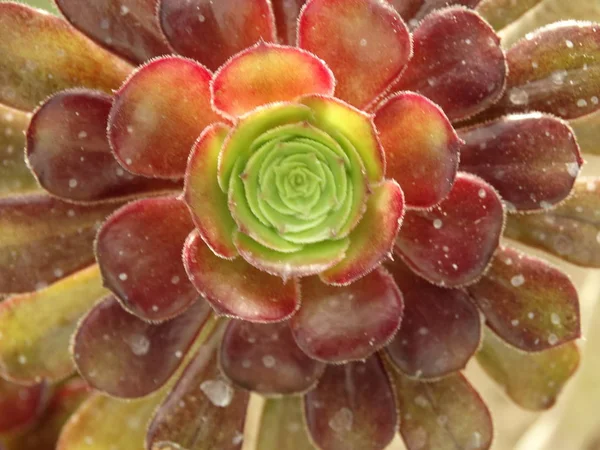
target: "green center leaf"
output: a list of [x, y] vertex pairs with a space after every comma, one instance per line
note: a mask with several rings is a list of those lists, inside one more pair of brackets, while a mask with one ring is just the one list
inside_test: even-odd
[[240, 231], [268, 249], [283, 253], [299, 252], [307, 245], [314, 245], [328, 241], [345, 239], [362, 217], [368, 194], [368, 190], [364, 164], [356, 149], [349, 139], [329, 127], [324, 132], [304, 108], [295, 111], [291, 108], [283, 114], [284, 107], [279, 105], [274, 108], [273, 121], [268, 116], [268, 109], [257, 111], [255, 118], [251, 113], [231, 134], [222, 151], [221, 167], [228, 171], [220, 174], [222, 183], [228, 182], [227, 190], [230, 211]]

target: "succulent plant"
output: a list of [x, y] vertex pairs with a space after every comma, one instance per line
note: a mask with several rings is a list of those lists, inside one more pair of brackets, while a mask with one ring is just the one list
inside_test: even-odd
[[[600, 267], [600, 192], [595, 178], [578, 179], [583, 151], [592, 151], [600, 94], [600, 25], [587, 22], [560, 22], [540, 28], [504, 51], [497, 32], [539, 2], [527, 1], [517, 7], [506, 1], [342, 0], [56, 0], [62, 19], [11, 1], [0, 3], [0, 111], [4, 163], [0, 170], [0, 291], [8, 297], [0, 304], [0, 373], [12, 388], [0, 389], [0, 404], [9, 412], [20, 408], [15, 388], [41, 392], [77, 373], [94, 391], [64, 426], [56, 447], [61, 450], [158, 449], [221, 450], [242, 448], [253, 416], [258, 450], [376, 450], [385, 448], [399, 432], [409, 450], [489, 449], [494, 435], [490, 412], [462, 372], [473, 356], [518, 405], [535, 410], [548, 409], [579, 364], [580, 312], [577, 293], [568, 276], [544, 261], [511, 247], [505, 236], [583, 266]], [[46, 395], [30, 400], [26, 424], [44, 410]], [[8, 449], [27, 448], [8, 440]]]

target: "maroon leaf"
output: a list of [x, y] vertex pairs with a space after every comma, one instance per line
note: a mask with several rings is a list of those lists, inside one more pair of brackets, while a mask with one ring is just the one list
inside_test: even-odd
[[381, 267], [348, 286], [338, 287], [324, 284], [316, 277], [301, 279], [303, 305], [289, 323], [295, 339], [300, 348], [311, 357], [323, 361], [337, 363], [353, 360], [364, 359], [386, 344], [394, 336], [401, 322], [403, 310], [402, 296], [391, 276]]
[[572, 196], [557, 208], [547, 211], [543, 214], [510, 215], [508, 219], [505, 231], [506, 236], [520, 241], [528, 245], [544, 250], [572, 263], [586, 267], [600, 267], [600, 201], [600, 191], [597, 178], [585, 178], [577, 181]]
[[419, 275], [431, 282], [443, 286], [456, 287], [473, 283], [481, 276], [488, 264], [498, 244], [504, 221], [504, 214], [501, 201], [494, 189], [477, 177], [463, 173], [459, 173], [448, 197], [437, 206], [427, 211], [413, 210], [406, 213], [396, 244], [396, 250], [410, 267]]
[[477, 13], [461, 8], [449, 8], [428, 15], [419, 25], [413, 33], [414, 47], [414, 56], [398, 83], [394, 86], [394, 90], [413, 90], [426, 96], [439, 105], [450, 119], [455, 121], [467, 118], [483, 110], [495, 102], [503, 91], [507, 72], [504, 54], [500, 46], [500, 40], [493, 30]]
[[305, 396], [305, 411], [308, 428], [313, 441], [323, 450], [382, 450], [390, 443], [397, 429], [398, 419], [393, 390], [382, 363], [376, 355], [363, 362], [355, 362], [340, 366], [328, 366], [318, 386]]
[[188, 450], [202, 450], [209, 449], [232, 450], [241, 448], [243, 440], [243, 430], [249, 394], [232, 388], [219, 372], [217, 361], [217, 348], [222, 333], [215, 331], [201, 347], [163, 403], [157, 410], [148, 430], [147, 441], [148, 448], [169, 450], [173, 448], [171, 442]]
[[169, 378], [181, 363], [183, 357], [209, 316], [210, 308], [201, 300], [194, 303], [185, 313], [174, 319], [158, 324], [150, 324], [125, 311], [113, 296], [109, 296], [96, 306], [82, 319], [73, 339], [73, 353], [77, 367], [81, 375], [91, 386], [112, 396], [127, 398], [134, 398], [144, 396], [160, 388]]
[[405, 306], [403, 321], [399, 331], [386, 349], [393, 363], [404, 373], [414, 378], [438, 378], [464, 368], [479, 346], [481, 338], [481, 320], [478, 310], [464, 291], [456, 289], [445, 289], [431, 284], [415, 275], [401, 262], [388, 263], [387, 265], [403, 295]]
[[48, 196], [35, 194], [17, 197], [0, 199], [0, 293], [21, 293], [39, 289], [62, 277], [90, 265], [94, 262], [93, 243], [96, 232], [102, 222], [118, 205], [112, 204], [88, 206], [70, 204]]
[[478, 175], [494, 186], [498, 190], [504, 201], [511, 205], [511, 209], [524, 210], [532, 210], [550, 208], [566, 198], [570, 193], [583, 162], [575, 137], [570, 127], [564, 122], [556, 118], [535, 113], [526, 115], [511, 115], [482, 125], [459, 131], [459, 136], [465, 141], [465, 145], [461, 148], [460, 163], [461, 170]]
[[177, 52], [185, 56], [195, 59], [212, 70], [216, 70], [220, 66], [230, 57], [261, 40], [269, 42], [276, 40], [275, 30], [271, 8], [268, 0], [189, 0], [185, 2], [178, 0], [161, 0], [159, 7], [159, 16], [162, 29], [170, 43]]
[[143, 176], [162, 178], [183, 178], [188, 157], [195, 141], [207, 125], [221, 119], [212, 109], [209, 86], [212, 75], [205, 67], [191, 60], [175, 56], [156, 59], [139, 68], [121, 87], [116, 93], [108, 121], [108, 136], [110, 144], [118, 161], [131, 172]]
[[389, 99], [376, 110], [374, 119], [386, 157], [386, 177], [395, 179], [401, 186], [408, 206], [419, 207], [430, 207], [440, 202], [449, 193], [455, 178], [458, 166], [460, 140], [444, 113], [439, 107], [421, 95], [405, 92], [397, 94]]
[[463, 375], [455, 374], [434, 382], [425, 382], [413, 381], [397, 372], [392, 372], [396, 390], [398, 407], [401, 412], [400, 432], [408, 450], [454, 450], [458, 449], [485, 450], [490, 448], [493, 436], [493, 425], [490, 413], [484, 402]]
[[469, 287], [469, 291], [484, 313], [491, 329], [510, 344], [526, 351], [539, 351], [563, 344], [580, 337], [580, 320], [578, 296], [576, 289], [567, 275], [543, 261], [508, 248], [499, 248], [489, 270], [478, 283]]
[[287, 323], [267, 324], [254, 324], [243, 321], [230, 321], [224, 335], [220, 350], [220, 364], [225, 376], [242, 388], [263, 394], [289, 394], [305, 392], [313, 387], [325, 369], [325, 365], [310, 358], [298, 347], [294, 340]]
[[478, 361], [486, 372], [505, 389], [508, 395], [515, 403], [524, 408], [537, 411], [548, 409], [554, 405], [560, 392], [579, 366], [580, 356], [579, 351], [575, 343], [571, 342], [562, 346], [536, 353], [526, 353], [508, 345], [487, 329], [482, 347], [477, 356]]
[[178, 185], [172, 182], [153, 180], [132, 175], [121, 167], [112, 154], [106, 134], [107, 119], [112, 105], [111, 97], [101, 92], [81, 89], [61, 92], [50, 99], [34, 114], [27, 132], [27, 156], [29, 165], [42, 186], [53, 195], [63, 198], [78, 201], [94, 201], [138, 194], [150, 190], [178, 189]]
[[48, 388], [45, 383], [37, 384], [30, 386], [24, 386], [11, 383], [0, 378], [0, 420], [0, 433], [14, 432], [32, 424], [39, 416], [42, 413], [48, 398]]
[[183, 252], [184, 263], [190, 280], [196, 288], [211, 305], [215, 311], [219, 314], [256, 322], [277, 322], [290, 317], [300, 306], [300, 295], [297, 279], [285, 282], [280, 278], [259, 270], [240, 258], [231, 261], [223, 259], [215, 255], [212, 251], [203, 241], [198, 232], [194, 231], [187, 240]]
[[546, 26], [528, 35], [513, 46], [507, 53], [509, 72], [506, 92], [502, 98], [487, 115], [503, 114], [507, 112], [535, 110], [554, 114], [567, 119], [572, 119], [591, 113], [600, 108], [599, 94], [600, 84], [600, 25], [587, 22], [569, 22], [565, 21]]
[[154, 57], [170, 53], [172, 53], [160, 30], [156, 16], [156, 0], [56, 0], [56, 4], [70, 23], [101, 45], [135, 63], [141, 63]]
[[197, 299], [198, 293], [188, 278], [181, 258], [181, 254], [186, 237], [194, 227], [187, 208], [182, 201], [174, 197], [161, 197], [140, 200], [128, 204], [112, 215], [99, 231], [96, 244], [96, 252], [105, 285], [113, 291], [126, 309], [144, 320], [157, 321], [164, 320], [178, 315]]
[[386, 90], [390, 84], [399, 76], [412, 54], [412, 44], [407, 27], [396, 11], [384, 2], [375, 0], [358, 1], [354, 0], [312, 0], [306, 4], [298, 21], [298, 46], [311, 52], [324, 60], [333, 72], [337, 81], [335, 96], [359, 108], [367, 106]]

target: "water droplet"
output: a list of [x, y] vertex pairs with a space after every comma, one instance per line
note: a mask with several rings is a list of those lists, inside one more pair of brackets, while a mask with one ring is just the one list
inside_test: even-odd
[[572, 48], [574, 47], [574, 43], [570, 40], [565, 40], [565, 45], [566, 43], [567, 48]]
[[130, 10], [129, 9], [127, 6], [123, 5], [122, 5], [120, 9], [120, 14], [123, 16], [128, 14]]
[[550, 334], [548, 337], [548, 342], [550, 345], [554, 345], [558, 343], [558, 337], [554, 334]]
[[429, 334], [429, 329], [425, 327], [420, 327], [418, 331], [420, 335], [426, 336], [425, 335]]
[[205, 22], [206, 18], [203, 14], [199, 14], [198, 16], [198, 20], [202, 23]]
[[424, 408], [428, 406], [429, 406], [429, 402], [424, 396], [420, 395], [419, 395], [414, 398], [414, 400], [415, 404], [419, 406]]
[[534, 319], [535, 315], [535, 313], [534, 312], [530, 312], [528, 313], [528, 317], [530, 320]]
[[199, 386], [203, 392], [211, 402], [214, 405], [218, 407], [227, 407], [232, 401], [234, 393], [233, 388], [222, 380], [206, 380]]
[[329, 422], [329, 427], [333, 430], [338, 433], [343, 433], [348, 432], [352, 430], [353, 422], [353, 412], [348, 408], [344, 407], [339, 410], [334, 415]]
[[81, 139], [85, 139], [88, 135], [86, 131], [80, 131], [78, 134], [78, 138]]
[[144, 335], [140, 334], [137, 334], [130, 337], [129, 344], [131, 349], [133, 353], [137, 356], [142, 356], [148, 353], [151, 344], [148, 338]]
[[26, 364], [27, 360], [27, 359], [24, 355], [20, 355], [19, 354], [18, 359], [19, 364], [23, 365]]
[[180, 277], [178, 276], [174, 276], [171, 278], [171, 282], [173, 285], [177, 285], [180, 281]]
[[119, 279], [122, 281], [126, 281], [128, 279], [128, 275], [125, 273], [120, 273], [119, 275]]
[[525, 279], [523, 275], [521, 274], [520, 274], [513, 276], [511, 279], [511, 284], [515, 287], [519, 287], [525, 283]]
[[177, 359], [181, 359], [183, 355], [182, 351], [178, 350], [175, 352], [175, 356]]
[[528, 93], [524, 90], [519, 88], [512, 88], [509, 94], [509, 99], [513, 104], [518, 105], [524, 105], [528, 103], [529, 99]]
[[550, 78], [553, 83], [557, 85], [562, 85], [569, 73], [565, 70], [557, 70], [550, 75]]
[[487, 195], [485, 190], [484, 189], [480, 189], [478, 192], [479, 197], [483, 199], [483, 198], [487, 197], [485, 196]]
[[232, 439], [232, 443], [233, 445], [237, 445], [241, 444], [244, 438], [243, 434], [238, 431], [236, 431], [233, 438]]
[[362, 47], [366, 47], [367, 43], [367, 40], [364, 38], [360, 40], [360, 46]]
[[583, 108], [587, 106], [588, 104], [586, 100], [584, 99], [578, 99], [576, 103], [577, 106], [581, 108]]
[[69, 186], [70, 188], [74, 188], [78, 185], [78, 181], [75, 179], [73, 178], [69, 180]]
[[560, 316], [556, 313], [552, 313], [551, 316], [551, 320], [552, 324], [556, 325], [560, 325], [561, 321]]
[[511, 321], [511, 325], [516, 327], [517, 326], [519, 325], [519, 320], [515, 319]]
[[268, 368], [272, 368], [276, 365], [276, 361], [274, 357], [270, 355], [264, 355], [262, 359], [263, 365]]
[[436, 219], [433, 221], [433, 225], [435, 229], [441, 229], [443, 225], [443, 224], [442, 220], [438, 219]]
[[482, 444], [482, 437], [481, 433], [477, 432], [473, 432], [469, 441], [468, 446], [469, 449], [477, 449], [481, 448]]

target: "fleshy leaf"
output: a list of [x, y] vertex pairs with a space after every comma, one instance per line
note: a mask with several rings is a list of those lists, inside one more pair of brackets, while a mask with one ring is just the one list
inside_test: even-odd
[[314, 387], [325, 369], [325, 365], [310, 358], [297, 346], [287, 323], [267, 324], [254, 324], [243, 321], [231, 321], [227, 326], [220, 349], [220, 365], [224, 375], [241, 388], [267, 395], [286, 395], [304, 392]]
[[478, 361], [485, 371], [499, 384], [505, 389], [508, 395], [515, 403], [524, 408], [535, 411], [548, 409], [553, 406], [560, 392], [566, 383], [576, 370], [579, 364], [580, 356], [577, 346], [573, 342], [537, 353], [525, 353], [510, 346], [505, 343], [491, 331], [487, 330], [485, 336], [482, 347], [477, 356]]
[[25, 433], [18, 433], [9, 437], [5, 440], [6, 450], [55, 450], [57, 440], [62, 428], [71, 415], [75, 413], [80, 404], [90, 395], [90, 390], [88, 385], [80, 379], [74, 378], [58, 386], [54, 390], [46, 408], [38, 420], [34, 427], [30, 427]]
[[237, 257], [237, 251], [232, 241], [232, 236], [236, 226], [228, 207], [226, 194], [219, 187], [217, 178], [218, 158], [222, 146], [230, 129], [226, 124], [218, 123], [207, 127], [194, 145], [187, 167], [185, 180], [184, 197], [192, 215], [195, 224], [203, 240], [219, 257], [230, 259]]
[[43, 379], [57, 382], [72, 373], [75, 369], [69, 349], [70, 340], [79, 320], [96, 301], [109, 293], [102, 287], [100, 273], [97, 266], [92, 266], [57, 282], [46, 288], [36, 292], [11, 297], [0, 304], [0, 371], [3, 376], [22, 383], [29, 383]]
[[505, 231], [507, 237], [520, 241], [528, 245], [544, 250], [572, 263], [586, 267], [600, 267], [600, 181], [595, 178], [585, 178], [577, 181], [572, 196], [556, 208], [541, 214], [512, 215], [508, 218]]
[[155, 180], [134, 176], [123, 169], [113, 156], [106, 135], [107, 120], [112, 104], [111, 97], [101, 92], [88, 90], [70, 90], [56, 94], [44, 103], [33, 116], [27, 134], [27, 153], [28, 163], [42, 187], [55, 196], [76, 201], [95, 201], [133, 195], [152, 190], [178, 189], [178, 185], [172, 182]]
[[478, 178], [464, 173], [459, 173], [448, 197], [433, 209], [427, 211], [413, 210], [406, 213], [396, 244], [396, 250], [410, 267], [418, 274], [429, 281], [442, 286], [457, 287], [475, 282], [483, 273], [492, 257], [493, 253], [498, 245], [504, 222], [504, 211], [499, 197], [492, 187]]
[[213, 105], [228, 116], [241, 116], [259, 107], [270, 103], [290, 101], [300, 96], [311, 94], [333, 95], [335, 80], [332, 73], [324, 63], [309, 52], [296, 48], [260, 42], [256, 45], [234, 56], [217, 71], [211, 85]]
[[[394, 85], [395, 90], [413, 90], [427, 97], [441, 107], [445, 113], [453, 122], [467, 118], [485, 109], [495, 102], [503, 92], [507, 72], [504, 54], [500, 46], [500, 40], [491, 27], [475, 12], [462, 8], [448, 8], [428, 15], [419, 25], [413, 33], [414, 45], [414, 56], [399, 81]], [[445, 45], [439, 45], [442, 40]]]
[[28, 126], [30, 119], [29, 115], [21, 111], [0, 104], [0, 129], [4, 131], [0, 135], [0, 197], [25, 193], [39, 189], [39, 187], [29, 168], [27, 167], [24, 156], [25, 138], [25, 132]]
[[302, 291], [303, 303], [301, 308], [289, 322], [295, 339], [300, 348], [311, 357], [328, 362], [335, 363], [364, 359], [389, 342], [400, 326], [403, 310], [402, 296], [393, 279], [384, 269], [379, 268], [348, 286], [339, 287], [326, 285], [317, 277], [302, 279]]
[[230, 261], [218, 257], [205, 244], [196, 230], [189, 237], [185, 244], [183, 256], [185, 266], [190, 279], [196, 288], [211, 305], [215, 311], [219, 314], [256, 322], [270, 322], [283, 320], [291, 316], [298, 308], [300, 304], [300, 294], [296, 280], [285, 283], [279, 278], [259, 270], [240, 258]]
[[78, 370], [83, 378], [93, 387], [112, 396], [124, 398], [136, 398], [152, 393], [161, 387], [181, 364], [182, 359], [209, 316], [210, 309], [206, 303], [200, 300], [193, 304], [186, 312], [175, 318], [159, 324], [150, 324], [125, 311], [113, 296], [109, 296], [96, 306], [83, 318], [73, 339], [73, 353]]
[[600, 155], [600, 109], [595, 112], [569, 121], [569, 124], [572, 128], [577, 138], [578, 145], [583, 153], [586, 154]]
[[500, 30], [514, 22], [531, 9], [544, 0], [522, 0], [515, 2], [512, 0], [482, 0], [476, 9], [489, 24], [496, 30]]
[[395, 179], [401, 186], [405, 196], [407, 205], [415, 207], [430, 207], [440, 202], [450, 191], [457, 172], [460, 140], [444, 113], [438, 106], [419, 94], [404, 92], [390, 98], [376, 110], [374, 119], [386, 157], [386, 176]]
[[337, 80], [336, 97], [360, 108], [367, 106], [386, 90], [389, 84], [398, 77], [412, 55], [412, 45], [407, 27], [397, 12], [385, 2], [374, 0], [311, 0], [304, 8], [298, 22], [298, 46], [311, 52], [324, 60], [332, 70]]
[[524, 210], [536, 210], [550, 208], [566, 198], [570, 193], [583, 163], [574, 134], [566, 123], [554, 117], [534, 113], [525, 115], [510, 115], [488, 123], [460, 131], [459, 136], [466, 142], [461, 148], [460, 169], [481, 177], [496, 188], [504, 201], [511, 205], [511, 209]]
[[132, 67], [109, 52], [99, 47], [79, 33], [65, 21], [45, 12], [20, 4], [4, 1], [0, 6], [0, 28], [3, 32], [3, 38], [0, 43], [0, 87], [0, 103], [23, 110], [33, 110], [38, 104], [49, 96], [59, 91], [76, 86], [99, 89], [108, 93], [119, 86], [131, 71]]
[[320, 273], [343, 260], [349, 245], [349, 239], [330, 240], [315, 244], [304, 246], [302, 250], [291, 253], [280, 253], [263, 246], [244, 234], [237, 232], [234, 235], [234, 243], [241, 256], [251, 265], [269, 274], [279, 276], [285, 281], [292, 277], [303, 277]]
[[385, 349], [395, 366], [408, 376], [416, 378], [438, 378], [463, 369], [478, 348], [481, 340], [482, 325], [479, 312], [470, 298], [464, 291], [456, 289], [446, 289], [431, 284], [417, 276], [400, 261], [386, 264], [392, 274], [397, 285], [403, 295], [405, 306], [404, 317], [399, 331]]
[[12, 432], [26, 427], [34, 422], [42, 412], [46, 404], [48, 393], [48, 388], [46, 384], [42, 383], [30, 386], [25, 386], [14, 384], [0, 378], [0, 410], [2, 413], [0, 416], [0, 433]]
[[305, 97], [299, 100], [303, 104], [309, 107], [313, 113], [312, 123], [324, 131], [335, 135], [339, 132], [350, 141], [357, 151], [363, 162], [368, 180], [373, 183], [380, 182], [385, 172], [385, 158], [372, 117], [357, 109], [335, 98], [329, 98], [315, 95]]
[[271, 0], [279, 40], [282, 44], [289, 45], [295, 45], [297, 40], [297, 20], [302, 7], [306, 2], [306, 0]]
[[465, 6], [471, 8], [475, 7], [481, 0], [387, 0], [400, 14], [409, 24], [412, 27], [417, 26], [420, 20], [434, 10], [443, 8], [447, 6], [458, 5]]
[[249, 145], [262, 134], [274, 128], [293, 123], [303, 122], [310, 118], [311, 112], [309, 108], [299, 104], [291, 103], [282, 103], [277, 105], [260, 108], [237, 121], [236, 125], [225, 141], [218, 160], [218, 177], [219, 185], [224, 192], [228, 191], [230, 184], [230, 180], [235, 165], [238, 159], [249, 151]]
[[508, 343], [525, 351], [540, 351], [566, 343], [580, 337], [580, 317], [577, 290], [567, 275], [543, 261], [509, 248], [499, 248], [489, 270], [478, 283], [469, 287], [469, 291], [485, 315], [490, 328]]
[[173, 56], [153, 60], [138, 69], [116, 93], [108, 124], [108, 135], [110, 143], [119, 162], [130, 172], [150, 177], [171, 178], [180, 178], [184, 175], [188, 156], [195, 141], [205, 127], [220, 118], [211, 108], [209, 83], [212, 77], [211, 73], [203, 66], [193, 61]]
[[57, 6], [71, 24], [101, 45], [134, 63], [142, 63], [154, 57], [170, 53], [171, 51], [162, 34], [156, 16], [156, 0], [56, 0]]
[[87, 400], [69, 420], [64, 427], [59, 439], [56, 450], [105, 450], [113, 448], [132, 450], [143, 450], [148, 421], [164, 394], [160, 392], [143, 399], [129, 401], [125, 401], [95, 393]]
[[569, 120], [591, 113], [600, 108], [599, 94], [600, 86], [600, 25], [584, 22], [571, 22], [553, 24], [537, 30], [515, 44], [507, 53], [509, 72], [507, 88], [503, 97], [488, 115], [510, 112], [535, 110], [554, 114]]
[[299, 397], [291, 396], [286, 396], [279, 398], [271, 398], [266, 400], [261, 414], [260, 425], [257, 440], [257, 448], [263, 450], [315, 450], [305, 429], [302, 407], [302, 401]]
[[398, 426], [398, 416], [394, 398], [394, 392], [382, 363], [377, 356], [373, 356], [364, 361], [339, 366], [333, 365], [328, 366], [316, 389], [306, 394], [304, 406], [308, 428], [313, 441], [322, 450], [350, 449], [355, 450], [383, 450], [394, 436]]
[[217, 329], [201, 347], [185, 369], [180, 379], [157, 410], [149, 426], [147, 438], [147, 448], [166, 450], [180, 447], [189, 450], [206, 450], [210, 449], [229, 450], [240, 449], [243, 441], [243, 429], [249, 397], [247, 392], [236, 390], [219, 373], [217, 352], [221, 334]]
[[98, 234], [96, 244], [96, 256], [101, 269], [105, 285], [113, 291], [126, 309], [144, 320], [157, 321], [164, 320], [178, 315], [197, 299], [198, 295], [186, 274], [181, 255], [185, 239], [193, 228], [193, 224], [187, 208], [182, 201], [174, 197], [159, 197], [139, 200], [128, 204], [113, 214], [103, 225]]
[[32, 291], [46, 286], [55, 280], [88, 266], [94, 262], [93, 243], [98, 228], [106, 216], [119, 205], [112, 204], [88, 206], [69, 204], [48, 196], [38, 194], [0, 199], [0, 293], [18, 293]]
[[493, 426], [490, 412], [481, 398], [464, 376], [460, 374], [453, 374], [438, 381], [430, 382], [413, 381], [397, 372], [391, 371], [396, 390], [398, 407], [402, 414], [400, 424], [400, 433], [408, 450], [454, 450], [458, 449], [485, 450], [490, 448], [493, 436]]
[[[400, 227], [404, 213], [404, 198], [400, 186], [393, 180], [386, 180], [374, 189], [367, 202], [367, 207], [365, 213], [356, 228], [349, 235], [350, 243], [344, 259], [336, 265], [320, 274], [321, 280], [327, 284], [338, 285], [346, 285], [355, 281], [377, 267], [384, 258], [391, 254], [396, 236]], [[378, 230], [374, 234], [373, 230]]]
[[189, 0], [185, 2], [178, 0], [161, 0], [159, 7], [159, 16], [162, 29], [173, 48], [180, 54], [195, 59], [213, 71], [226, 62], [228, 58], [262, 40], [269, 42], [275, 41], [275, 29], [270, 2], [266, 0]]

